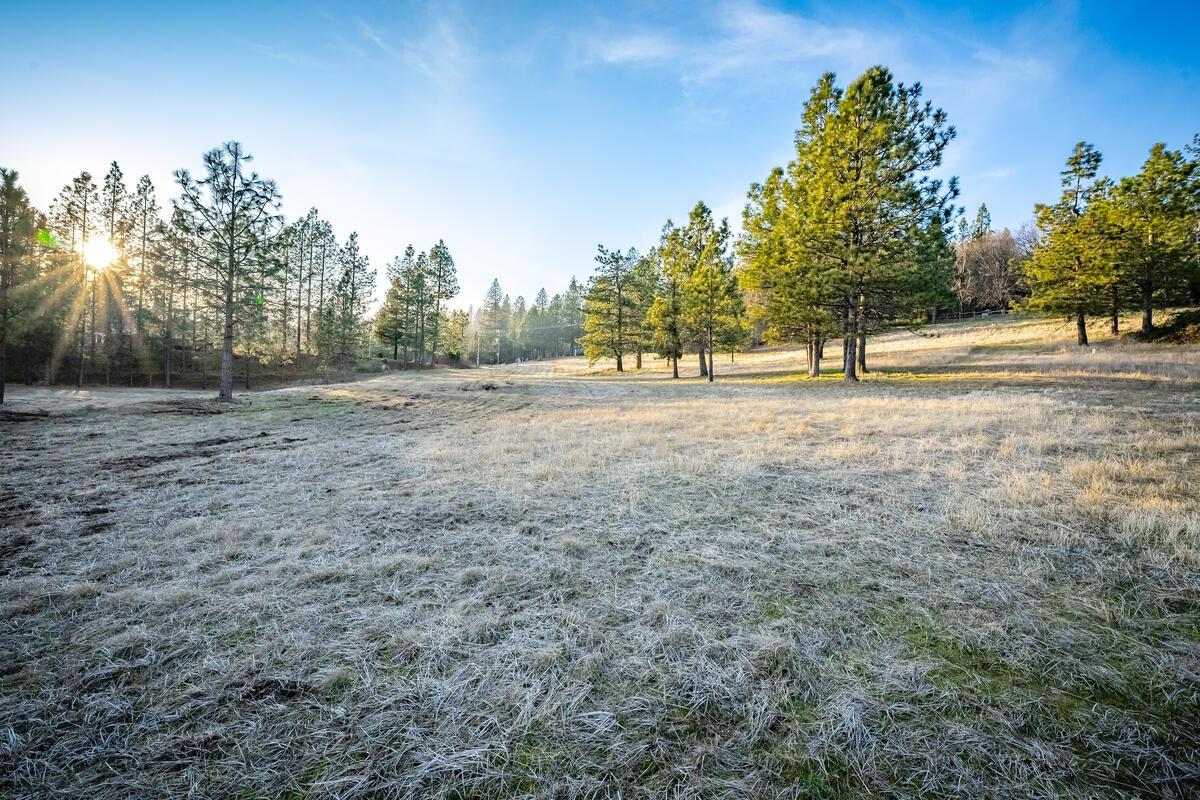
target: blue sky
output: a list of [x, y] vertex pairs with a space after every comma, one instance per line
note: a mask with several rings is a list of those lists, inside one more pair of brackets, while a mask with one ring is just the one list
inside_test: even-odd
[[58, 189], [83, 168], [99, 176], [115, 158], [131, 180], [148, 172], [164, 199], [174, 194], [171, 171], [198, 167], [201, 152], [227, 139], [240, 139], [255, 156], [258, 171], [279, 181], [289, 217], [315, 205], [343, 237], [355, 229], [377, 269], [411, 241], [421, 250], [443, 237], [459, 265], [462, 305], [477, 302], [494, 276], [514, 296], [561, 289], [572, 275], [587, 276], [596, 245], [650, 247], [668, 216], [679, 221], [700, 198], [737, 223], [748, 185], [787, 160], [806, 93], [823, 71], [834, 70], [844, 84], [872, 64], [885, 63], [903, 82], [920, 82], [959, 130], [943, 172], [961, 177], [963, 206], [987, 202], [997, 227], [1028, 221], [1034, 203], [1055, 198], [1060, 167], [1075, 141], [1086, 138], [1101, 150], [1110, 176], [1134, 172], [1156, 140], [1179, 148], [1200, 130], [1200, 3], [1085, 4], [795, 3], [396, 3], [93, 3], [21, 4], [0, 0], [5, 27], [0, 164], [18, 169], [35, 202], [45, 207]]

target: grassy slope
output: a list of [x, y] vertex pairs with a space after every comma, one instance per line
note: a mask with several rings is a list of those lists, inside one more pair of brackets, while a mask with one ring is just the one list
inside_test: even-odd
[[719, 383], [669, 382], [662, 364], [622, 377], [570, 360], [503, 369], [381, 378], [350, 385], [261, 393], [225, 411], [192, 393], [108, 395], [81, 403], [64, 393], [17, 391], [13, 409], [49, 409], [51, 417], [0, 420], [6, 455], [0, 487], [0, 794], [110, 798], [188, 792], [207, 797], [848, 796], [1188, 796], [1197, 793], [1200, 701], [1200, 349], [1105, 341], [1081, 354], [1057, 323], [1008, 320], [940, 326], [873, 339], [871, 376], [857, 388], [799, 377], [800, 354], [779, 348], [718, 364]]

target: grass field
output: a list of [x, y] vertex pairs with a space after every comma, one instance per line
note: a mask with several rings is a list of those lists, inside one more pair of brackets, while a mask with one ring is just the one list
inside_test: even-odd
[[0, 795], [42, 797], [372, 798], [377, 797], [1197, 797], [1200, 784], [1200, 347], [1136, 344], [1096, 335], [1095, 352], [1068, 344], [1073, 331], [1061, 323], [1015, 319], [935, 326], [873, 338], [865, 382], [803, 378], [803, 354], [782, 347], [717, 361], [718, 383], [670, 379], [662, 363], [625, 376], [574, 359], [480, 370], [389, 375], [357, 383], [264, 392], [223, 408], [197, 392], [15, 390], [0, 423]]

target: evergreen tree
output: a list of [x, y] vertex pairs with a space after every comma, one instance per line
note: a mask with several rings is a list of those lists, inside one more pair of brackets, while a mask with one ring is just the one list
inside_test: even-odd
[[526, 358], [528, 313], [524, 296], [518, 296], [511, 306], [509, 329], [513, 350], [512, 355], [514, 360], [521, 360]]
[[[94, 273], [87, 260], [90, 244], [102, 235], [100, 226], [101, 208], [99, 193], [90, 173], [84, 171], [61, 190], [52, 206], [53, 225], [58, 236], [58, 242], [65, 246], [63, 272], [65, 294], [70, 294], [68, 313], [64, 334], [73, 329], [77, 355], [76, 386], [83, 386], [87, 354], [91, 352], [94, 364], [96, 331], [93, 310], [95, 299], [91, 290]], [[66, 343], [65, 335], [56, 349], [54, 360], [58, 361], [64, 354]], [[92, 347], [88, 348], [86, 344], [89, 316], [92, 322]]]
[[0, 168], [0, 405], [4, 403], [5, 385], [8, 363], [8, 346], [10, 331], [14, 329], [18, 310], [12, 302], [12, 292], [14, 285], [30, 279], [29, 260], [34, 247], [35, 224], [35, 212], [24, 189], [18, 185], [17, 171]]
[[661, 259], [656, 249], [652, 248], [647, 254], [636, 258], [630, 271], [628, 282], [631, 300], [631, 310], [629, 322], [629, 338], [636, 357], [635, 366], [639, 371], [642, 367], [643, 352], [654, 348], [654, 330], [650, 313], [658, 293], [662, 279]]
[[[909, 284], [901, 299], [899, 313], [914, 322], [922, 322], [928, 319], [936, 319], [937, 308], [952, 305], [955, 298], [952, 288], [954, 278], [956, 258], [951, 244], [949, 226], [938, 220], [932, 220], [923, 230], [914, 252], [914, 267], [909, 277]], [[988, 233], [982, 238], [989, 238], [995, 235]]]
[[[836, 334], [838, 299], [832, 282], [833, 272], [822, 269], [822, 262], [806, 250], [799, 213], [801, 206], [799, 195], [804, 185], [798, 175], [792, 179], [780, 168], [775, 168], [764, 183], [752, 185], [743, 215], [743, 235], [738, 245], [741, 262], [739, 282], [751, 306], [751, 318], [764, 322], [766, 338], [774, 341], [794, 339], [805, 342], [809, 377], [819, 377], [826, 339]], [[801, 150], [796, 161], [789, 165], [789, 173], [796, 176], [803, 162]]]
[[450, 312], [445, 323], [445, 336], [443, 351], [448, 359], [453, 362], [462, 362], [468, 357], [470, 318], [468, 312], [457, 309]]
[[1196, 274], [1195, 210], [1198, 203], [1192, 176], [1197, 167], [1180, 152], [1168, 150], [1163, 144], [1155, 144], [1139, 173], [1120, 181], [1098, 209], [1106, 218], [1115, 252], [1111, 261], [1116, 265], [1122, 289], [1137, 298], [1142, 312], [1142, 332], [1149, 333], [1154, 329], [1153, 308], [1183, 299], [1188, 283]]
[[508, 316], [503, 307], [505, 298], [498, 279], [494, 279], [490, 286], [480, 309], [479, 332], [481, 346], [488, 351], [490, 355], [494, 354], [494, 363], [500, 363], [501, 345], [507, 330]]
[[429, 285], [432, 303], [432, 330], [430, 352], [431, 356], [430, 365], [432, 366], [439, 344], [439, 327], [442, 314], [442, 303], [458, 294], [459, 289], [455, 264], [444, 241], [440, 240], [429, 251]]
[[210, 291], [216, 294], [223, 306], [222, 348], [219, 399], [225, 401], [233, 400], [233, 364], [235, 305], [249, 289], [254, 288], [279, 220], [273, 212], [279, 207], [280, 196], [275, 183], [246, 170], [251, 158], [238, 142], [228, 142], [203, 156], [206, 176], [197, 180], [185, 169], [175, 173], [182, 195], [178, 203], [184, 213], [183, 224], [203, 244], [200, 259]]
[[647, 311], [647, 321], [652, 331], [652, 345], [658, 354], [668, 359], [672, 367], [672, 377], [677, 379], [679, 375], [679, 360], [683, 354], [683, 325], [682, 321], [683, 285], [688, 276], [687, 261], [682, 251], [684, 246], [681, 232], [669, 219], [663, 229], [658, 252], [662, 262], [662, 278], [655, 297]]
[[810, 94], [795, 141], [796, 155], [784, 171], [775, 170], [765, 184], [753, 186], [744, 219], [745, 236], [740, 248], [746, 270], [743, 285], [752, 291], [757, 313], [777, 331], [804, 331], [808, 337], [810, 372], [816, 374], [830, 320], [838, 320], [842, 331], [844, 378], [855, 382], [864, 363], [867, 331], [901, 309], [919, 262], [918, 255], [931, 224], [946, 224], [954, 213], [949, 204], [958, 194], [956, 179], [944, 184], [928, 175], [942, 164], [943, 153], [956, 134], [943, 112], [922, 101], [922, 87], [895, 83], [889, 70], [874, 66], [842, 91], [832, 73], [824, 75]]
[[[703, 236], [703, 247], [696, 256], [695, 265], [682, 284], [680, 320], [685, 331], [691, 331], [692, 338], [699, 342], [699, 352], [702, 360], [707, 353], [708, 361], [704, 372], [710, 382], [714, 380], [714, 366], [713, 353], [718, 342], [736, 342], [740, 336], [743, 305], [727, 250], [729, 235], [728, 224], [723, 220], [721, 226], [712, 229], [712, 235]], [[706, 219], [711, 225], [711, 215]]]
[[[384, 301], [373, 322], [373, 330], [376, 338], [392, 347], [392, 360], [399, 360], [399, 347], [405, 331], [404, 304], [398, 279], [392, 276], [390, 285], [385, 295]], [[386, 268], [390, 278], [393, 274], [399, 261], [398, 257]]]
[[1067, 314], [1075, 317], [1078, 345], [1088, 345], [1086, 316], [1101, 311], [1115, 277], [1105, 246], [1105, 221], [1100, 213], [1089, 213], [1093, 202], [1103, 197], [1108, 189], [1108, 181], [1097, 178], [1102, 156], [1092, 145], [1081, 141], [1075, 148], [1061, 174], [1062, 195], [1057, 203], [1052, 205], [1040, 204], [1034, 208], [1037, 225], [1042, 234], [1041, 242], [1026, 265], [1026, 273], [1032, 289], [1029, 305], [1033, 309]]
[[986, 204], [981, 204], [978, 209], [974, 221], [971, 225], [969, 235], [971, 239], [980, 239], [992, 232], [990, 214], [987, 208]]
[[636, 251], [631, 252], [632, 258], [618, 250], [610, 250], [599, 244], [595, 259], [598, 265], [596, 274], [590, 282], [584, 301], [584, 334], [579, 341], [590, 364], [603, 357], [615, 358], [617, 372], [623, 372], [623, 357], [630, 349], [629, 326], [634, 310], [634, 298], [632, 288], [628, 285], [630, 272], [636, 260]]
[[132, 272], [133, 297], [126, 301], [127, 307], [132, 307], [134, 322], [134, 336], [133, 345], [140, 355], [144, 330], [147, 322], [146, 295], [154, 270], [153, 257], [161, 241], [156, 235], [160, 229], [160, 209], [155, 196], [155, 190], [149, 176], [143, 175], [139, 180], [130, 203], [131, 245], [136, 269]]
[[870, 323], [885, 316], [887, 309], [907, 287], [912, 266], [912, 249], [920, 245], [922, 229], [933, 220], [949, 221], [952, 211], [948, 204], [958, 193], [956, 179], [946, 186], [926, 174], [941, 166], [944, 150], [956, 134], [942, 111], [921, 100], [922, 87], [895, 83], [888, 69], [874, 66], [842, 91], [831, 73], [823, 77], [811, 94], [798, 144], [805, 159], [793, 169], [793, 176], [802, 182], [800, 229], [811, 257], [832, 276], [829, 284], [837, 294], [844, 326], [844, 380], [855, 382]]
[[568, 288], [562, 295], [560, 307], [561, 314], [562, 338], [560, 342], [566, 355], [579, 355], [577, 346], [584, 333], [583, 328], [583, 290], [576, 277], [572, 276], [568, 284]]

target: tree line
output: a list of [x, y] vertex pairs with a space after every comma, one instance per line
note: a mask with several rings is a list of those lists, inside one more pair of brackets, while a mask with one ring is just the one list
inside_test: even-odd
[[402, 367], [429, 366], [439, 362], [452, 366], [494, 364], [578, 355], [580, 351], [578, 340], [583, 335], [581, 287], [572, 277], [566, 290], [550, 297], [542, 287], [530, 304], [522, 295], [513, 299], [502, 287], [499, 279], [493, 279], [481, 303], [461, 310], [440, 308], [438, 298], [446, 299], [458, 291], [452, 271], [446, 280], [439, 283], [437, 262], [449, 253], [439, 254], [440, 242], [426, 254], [416, 252], [411, 246], [388, 266], [390, 286], [374, 322], [377, 356], [389, 356]]
[[544, 288], [540, 289], [531, 304], [522, 295], [512, 299], [502, 288], [499, 279], [493, 280], [481, 304], [462, 313], [463, 329], [462, 347], [465, 360], [473, 359], [475, 364], [491, 364], [579, 355], [579, 339], [583, 336], [582, 288], [573, 276], [564, 292], [549, 296]]
[[[341, 241], [315, 208], [292, 222], [283, 218], [278, 186], [250, 169], [252, 158], [238, 142], [229, 142], [204, 154], [200, 175], [181, 169], [174, 174], [178, 194], [165, 212], [151, 178], [143, 175], [130, 190], [121, 167], [114, 161], [99, 185], [86, 170], [66, 184], [45, 212], [33, 207], [14, 170], [0, 168], [0, 402], [5, 380], [118, 384], [217, 383], [220, 399], [232, 399], [235, 376], [249, 381], [252, 366], [277, 373], [353, 368], [358, 359], [369, 355], [375, 333], [388, 325], [369, 319], [376, 277], [354, 231]], [[420, 337], [413, 346], [411, 313], [401, 323], [416, 360], [432, 359], [445, 332], [444, 302], [457, 292], [454, 263], [444, 242], [438, 242], [427, 257], [428, 279], [412, 295], [426, 312], [419, 320]]]
[[822, 76], [805, 105], [802, 128], [795, 134], [796, 158], [750, 188], [741, 237], [733, 242], [727, 221], [716, 222], [706, 204], [696, 204], [685, 225], [665, 224], [658, 246], [645, 256], [601, 248], [585, 300], [585, 354], [592, 360], [611, 356], [623, 372], [625, 355], [653, 351], [670, 360], [674, 378], [685, 353], [697, 354], [700, 376], [714, 379], [714, 351], [744, 347], [753, 328], [758, 338], [798, 340], [807, 344], [810, 375], [818, 375], [826, 341], [840, 334], [844, 343], [842, 359], [846, 380], [855, 380], [864, 366], [867, 333], [900, 316], [914, 316], [947, 300], [955, 269], [949, 229], [959, 188], [953, 178], [947, 184], [930, 176], [955, 134], [944, 113], [921, 101], [922, 87], [897, 83], [887, 69], [875, 66], [843, 90], [832, 73]]
[[956, 132], [944, 112], [923, 99], [922, 85], [898, 83], [888, 69], [876, 65], [844, 88], [827, 72], [810, 91], [795, 138], [793, 159], [750, 187], [740, 237], [732, 242], [727, 221], [716, 222], [707, 206], [699, 202], [683, 227], [668, 221], [658, 244], [645, 255], [600, 247], [583, 301], [584, 335], [579, 339], [590, 362], [611, 358], [622, 373], [631, 354], [639, 369], [644, 351], [668, 358], [675, 378], [684, 354], [697, 354], [700, 376], [713, 380], [713, 353], [720, 349], [732, 352], [752, 342], [785, 340], [805, 343], [810, 376], [820, 376], [826, 342], [841, 339], [840, 367], [845, 381], [856, 381], [866, 369], [867, 336], [889, 325], [937, 322], [940, 313], [978, 309], [1018, 309], [1069, 315], [1076, 321], [1080, 344], [1087, 344], [1086, 315], [1109, 314], [1115, 334], [1122, 309], [1141, 308], [1144, 332], [1152, 330], [1154, 309], [1200, 298], [1200, 135], [1181, 152], [1156, 144], [1139, 174], [1116, 182], [1098, 177], [1099, 153], [1085, 142], [1078, 145], [1062, 175], [1063, 194], [1057, 203], [1036, 206], [1034, 224], [995, 232], [985, 204], [970, 222], [954, 204], [960, 193], [957, 179], [935, 177]]
[[1062, 194], [1056, 203], [1040, 204], [1034, 210], [1040, 239], [1027, 263], [1026, 275], [1030, 287], [1029, 308], [1068, 316], [1074, 319], [1078, 345], [1088, 345], [1087, 316], [1108, 316], [1112, 333], [1118, 333], [1122, 310], [1140, 309], [1142, 333], [1153, 333], [1155, 310], [1200, 298], [1200, 134], [1183, 150], [1172, 150], [1162, 143], [1153, 145], [1139, 173], [1115, 181], [1100, 175], [1101, 153], [1086, 141], [1076, 145], [1061, 174]]
[[597, 272], [589, 281], [583, 302], [584, 334], [580, 339], [584, 354], [592, 363], [601, 358], [613, 358], [618, 372], [624, 372], [626, 356], [633, 355], [636, 369], [641, 369], [643, 353], [654, 353], [668, 359], [675, 377], [679, 377], [680, 361], [686, 353], [696, 353], [700, 375], [713, 379], [715, 351], [719, 348], [731, 353], [747, 341], [748, 323], [735, 272], [728, 221], [716, 222], [710, 209], [701, 201], [691, 210], [687, 223], [678, 227], [671, 219], [664, 224], [659, 244], [642, 256], [634, 247], [625, 252], [600, 246], [596, 256]]
[[114, 161], [100, 184], [84, 171], [63, 188], [45, 213], [33, 207], [13, 170], [0, 169], [0, 402], [5, 379], [117, 383], [217, 382], [221, 399], [232, 399], [235, 367], [278, 373], [350, 368], [372, 353], [404, 367], [503, 362], [578, 354], [640, 369], [645, 353], [666, 358], [677, 378], [685, 356], [694, 355], [700, 376], [713, 380], [716, 351], [733, 353], [755, 342], [787, 340], [805, 343], [810, 376], [820, 376], [827, 341], [841, 340], [840, 366], [845, 380], [854, 381], [867, 369], [867, 336], [889, 325], [935, 322], [947, 311], [1018, 308], [1070, 317], [1086, 345], [1088, 316], [1106, 315], [1117, 333], [1122, 311], [1141, 310], [1143, 332], [1153, 332], [1155, 310], [1200, 299], [1200, 134], [1180, 151], [1155, 143], [1138, 174], [1116, 180], [1100, 176], [1101, 155], [1090, 143], [1077, 144], [1061, 175], [1062, 193], [1056, 202], [1036, 205], [1033, 224], [994, 232], [986, 205], [969, 221], [956, 205], [958, 180], [934, 177], [956, 132], [943, 111], [924, 100], [922, 86], [899, 83], [887, 69], [876, 65], [843, 88], [831, 72], [822, 76], [807, 97], [791, 160], [750, 187], [738, 237], [700, 201], [679, 226], [667, 219], [657, 243], [644, 253], [598, 246], [594, 275], [549, 298], [543, 288], [531, 303], [509, 297], [495, 279], [482, 303], [463, 312], [446, 306], [459, 292], [455, 263], [443, 240], [420, 253], [412, 245], [387, 265], [388, 288], [378, 313], [370, 315], [376, 276], [354, 233], [340, 241], [315, 209], [290, 223], [282, 216], [278, 186], [250, 169], [252, 158], [234, 141], [204, 154], [202, 175], [176, 171], [178, 194], [165, 213], [148, 175], [129, 187]]

